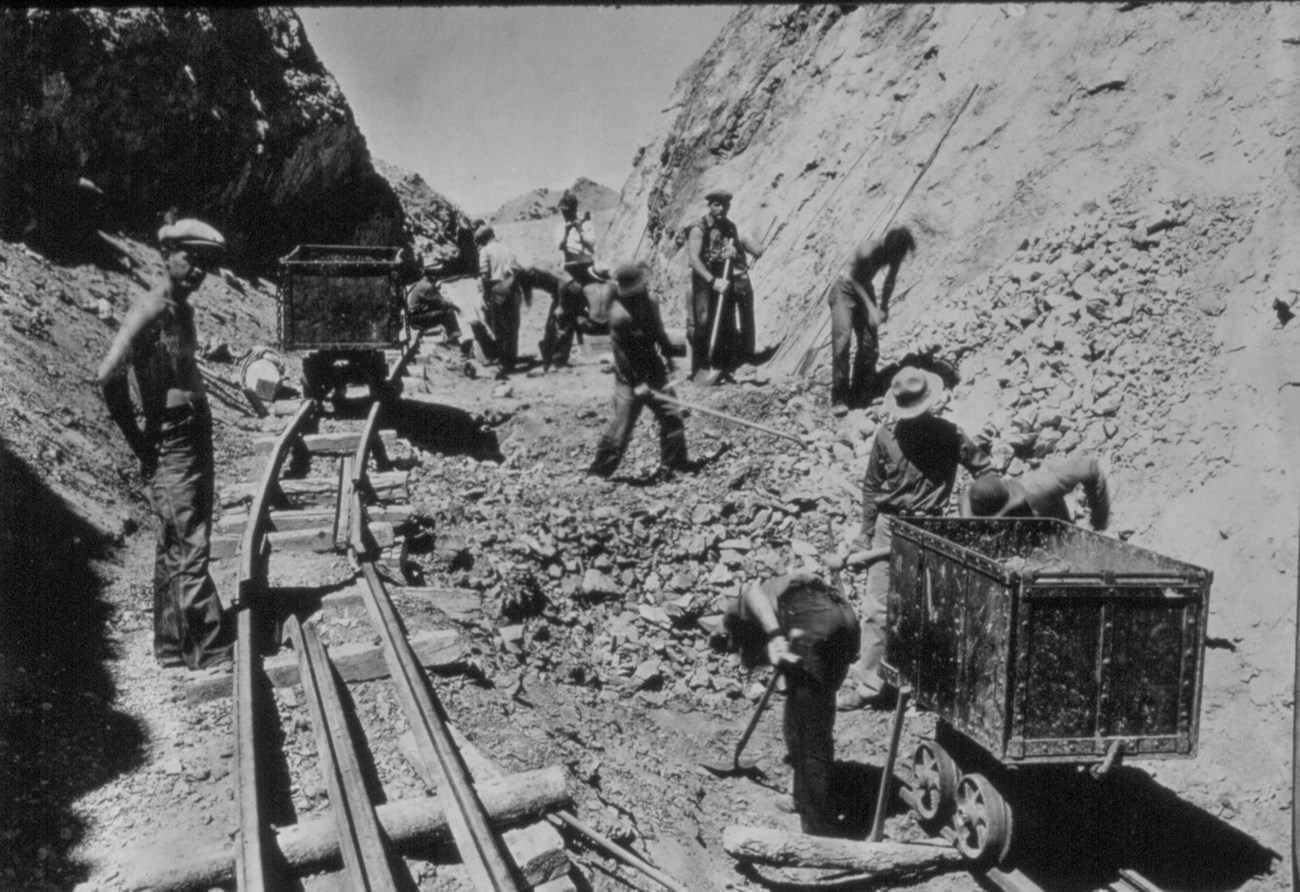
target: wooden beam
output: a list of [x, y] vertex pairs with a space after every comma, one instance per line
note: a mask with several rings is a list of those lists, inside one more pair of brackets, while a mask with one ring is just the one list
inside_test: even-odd
[[[356, 451], [361, 434], [357, 432], [337, 432], [331, 433], [304, 435], [302, 439], [304, 445], [310, 453], [318, 455], [351, 455]], [[268, 452], [275, 444], [276, 438], [260, 437], [253, 440], [254, 453]], [[389, 429], [377, 431], [386, 448], [391, 448], [397, 441], [396, 431]]]
[[[294, 507], [302, 508], [308, 506], [330, 510], [335, 506], [338, 485], [336, 478], [310, 478], [281, 479], [278, 484], [287, 502]], [[378, 500], [386, 502], [409, 501], [408, 471], [393, 471], [368, 474], [369, 485]], [[221, 503], [224, 507], [230, 507], [252, 499], [260, 484], [253, 482], [232, 485], [222, 492]]]
[[729, 826], [723, 832], [723, 849], [737, 859], [771, 865], [829, 869], [851, 869], [874, 875], [906, 873], [950, 867], [959, 870], [969, 866], [957, 849], [950, 845], [914, 844], [884, 841], [875, 843], [792, 833], [772, 829]]
[[[341, 678], [349, 682], [367, 681], [388, 676], [389, 672], [385, 662], [382, 648], [364, 644], [341, 645], [331, 650], [332, 661]], [[440, 630], [412, 636], [410, 642], [420, 664], [430, 668], [443, 668], [457, 664], [461, 660], [464, 649], [458, 633], [453, 630]], [[194, 705], [231, 695], [232, 677], [228, 674], [198, 677], [186, 683], [185, 692], [188, 704]], [[296, 657], [290, 653], [266, 658], [263, 662], [263, 669], [273, 687], [286, 687], [300, 683]]]

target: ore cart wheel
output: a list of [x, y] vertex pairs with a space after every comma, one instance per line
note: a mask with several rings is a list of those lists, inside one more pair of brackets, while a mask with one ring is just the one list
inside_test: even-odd
[[1004, 860], [1010, 848], [1012, 829], [1011, 812], [1005, 800], [988, 779], [979, 773], [963, 775], [957, 785], [955, 818], [956, 844], [963, 856], [981, 865], [993, 865]]
[[953, 759], [943, 747], [933, 740], [924, 740], [914, 750], [912, 761], [914, 806], [922, 823], [938, 825], [946, 823], [956, 806], [956, 794], [960, 773]]

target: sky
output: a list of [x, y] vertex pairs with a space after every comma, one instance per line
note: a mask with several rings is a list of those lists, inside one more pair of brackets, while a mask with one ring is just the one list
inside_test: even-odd
[[541, 187], [563, 188], [582, 175], [618, 191], [629, 174], [634, 154], [659, 127], [678, 75], [706, 50], [736, 7], [735, 6], [504, 6], [296, 7], [311, 44], [346, 96], [372, 155], [421, 175], [428, 184], [470, 213], [489, 213], [508, 200]]

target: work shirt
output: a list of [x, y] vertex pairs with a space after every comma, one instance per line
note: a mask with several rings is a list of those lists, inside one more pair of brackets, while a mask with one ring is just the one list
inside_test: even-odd
[[[767, 580], [758, 585], [761, 595], [772, 608], [782, 634], [786, 639], [791, 652], [799, 657], [801, 666], [820, 681], [826, 682], [842, 674], [858, 653], [860, 641], [858, 618], [842, 594], [819, 578], [794, 577], [787, 573]], [[729, 603], [726, 609], [743, 622], [759, 625], [759, 621], [743, 597]], [[755, 630], [745, 630], [754, 635]]]
[[1076, 455], [1046, 462], [1037, 469], [1013, 478], [1006, 478], [1004, 482], [1011, 494], [1012, 502], [1025, 506], [1008, 511], [1005, 516], [1033, 516], [1059, 519], [1068, 523], [1073, 520], [1064, 496], [1082, 484], [1089, 509], [1092, 526], [1096, 529], [1104, 529], [1108, 523], [1110, 500], [1107, 482], [1099, 461], [1092, 455]]
[[479, 248], [479, 257], [480, 277], [487, 280], [489, 284], [500, 282], [513, 275], [515, 271], [519, 268], [519, 264], [514, 253], [500, 241], [494, 240]]
[[659, 344], [667, 355], [671, 349], [671, 344], [663, 327], [657, 302], [647, 295], [628, 298], [615, 297], [609, 304], [608, 318], [616, 379], [620, 382], [632, 387], [644, 383], [652, 387], [661, 387], [666, 379], [665, 368], [655, 348]]
[[700, 228], [702, 235], [702, 241], [699, 258], [714, 276], [721, 276], [725, 269], [726, 262], [722, 256], [723, 251], [728, 244], [735, 245], [736, 252], [731, 262], [733, 274], [747, 269], [747, 256], [745, 250], [739, 245], [737, 225], [731, 219], [725, 218], [714, 221], [707, 214], [692, 226]]
[[878, 514], [942, 516], [953, 489], [958, 465], [965, 467], [973, 478], [992, 471], [990, 460], [957, 424], [926, 413], [915, 418], [897, 420], [878, 428], [863, 482], [863, 534], [873, 534]]
[[558, 245], [563, 252], [565, 263], [583, 254], [594, 255], [595, 249], [594, 229], [590, 220], [575, 220], [571, 222], [563, 221], [555, 230], [554, 243]]

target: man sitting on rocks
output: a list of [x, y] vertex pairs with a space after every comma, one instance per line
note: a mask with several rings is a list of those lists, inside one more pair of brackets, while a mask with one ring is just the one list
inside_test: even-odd
[[1110, 512], [1110, 495], [1105, 473], [1100, 461], [1092, 455], [1074, 455], [1067, 458], [1047, 461], [1037, 469], [1016, 477], [1002, 477], [995, 473], [986, 474], [976, 479], [959, 497], [959, 512], [962, 517], [1040, 517], [1055, 518], [1070, 523], [1073, 519], [1064, 497], [1078, 486], [1083, 487], [1092, 528], [1099, 531], [1107, 529]]
[[458, 308], [443, 295], [436, 279], [441, 268], [436, 265], [424, 266], [424, 277], [407, 291], [406, 300], [409, 325], [422, 330], [439, 326], [443, 328], [447, 344], [451, 346], [460, 346], [461, 331], [457, 317]]
[[[675, 398], [675, 393], [668, 381], [668, 374], [675, 370], [673, 358], [677, 350], [665, 332], [657, 303], [649, 293], [649, 272], [645, 263], [626, 263], [615, 270], [616, 294], [609, 308], [609, 324], [614, 362], [614, 414], [598, 443], [596, 456], [586, 473], [605, 478], [610, 477], [621, 463], [642, 406], [649, 405], [659, 424], [661, 464], [666, 472], [696, 470], [688, 458], [683, 411], [675, 405], [656, 398], [654, 390]], [[656, 345], [663, 354], [662, 362], [655, 350]]]
[[809, 571], [799, 571], [750, 585], [738, 602], [729, 606], [723, 624], [740, 647], [742, 662], [749, 666], [759, 662], [757, 653], [764, 642], [766, 660], [786, 676], [786, 698], [783, 731], [793, 775], [793, 802], [805, 834], [839, 836], [843, 830], [831, 780], [834, 761], [834, 729], [837, 692], [859, 648], [858, 618], [840, 593]]

